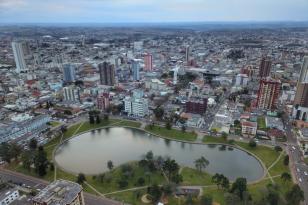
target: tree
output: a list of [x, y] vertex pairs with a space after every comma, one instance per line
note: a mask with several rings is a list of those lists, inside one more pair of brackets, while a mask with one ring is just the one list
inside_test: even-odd
[[110, 171], [112, 170], [114, 166], [112, 161], [110, 159], [107, 163], [107, 166]]
[[1, 142], [0, 149], [0, 156], [2, 159], [3, 160], [9, 163], [10, 163], [11, 159], [11, 156], [9, 150], [10, 150], [10, 146], [7, 142], [3, 142], [2, 144]]
[[253, 139], [249, 141], [249, 145], [251, 148], [255, 148], [257, 145], [257, 144]]
[[230, 193], [226, 193], [224, 197], [225, 199], [225, 204], [228, 205], [237, 205], [241, 204], [241, 200], [238, 195]]
[[183, 124], [181, 128], [182, 132], [186, 132], [186, 128]]
[[229, 179], [222, 174], [220, 174], [216, 173], [212, 178], [212, 182], [214, 182], [218, 187], [218, 188], [220, 187], [224, 189], [224, 190], [228, 190], [230, 186], [230, 184]]
[[147, 161], [152, 161], [154, 157], [154, 155], [152, 151], [150, 151], [146, 153], [145, 157]]
[[228, 137], [228, 136], [229, 135], [225, 132], [222, 133], [222, 137], [226, 142]]
[[300, 204], [300, 202], [304, 200], [304, 193], [299, 186], [299, 185], [295, 184], [297, 185], [293, 185], [292, 189], [286, 193], [286, 198], [288, 205], [296, 205]]
[[286, 182], [286, 181], [290, 181], [291, 179], [291, 175], [289, 173], [285, 172], [281, 174], [281, 179]]
[[159, 106], [160, 107], [156, 107], [153, 112], [154, 112], [155, 117], [158, 119], [162, 119], [162, 118], [164, 114], [164, 109], [163, 108]]
[[16, 161], [20, 155], [22, 151], [22, 150], [21, 146], [16, 143], [11, 143], [9, 147], [9, 154], [13, 159], [14, 157]]
[[119, 188], [121, 188], [122, 189], [127, 187], [128, 185], [128, 183], [126, 179], [123, 178], [118, 181]]
[[96, 117], [96, 124], [100, 124], [101, 120], [100, 122], [100, 116], [98, 114]]
[[47, 158], [47, 154], [42, 146], [41, 145], [38, 149], [38, 150], [35, 155], [34, 160], [35, 171], [39, 176], [43, 176], [47, 174], [47, 170], [48, 164], [49, 163]]
[[201, 157], [194, 162], [195, 164], [196, 169], [200, 172], [202, 172], [202, 170], [206, 168], [209, 164], [209, 161], [202, 156], [203, 157]]
[[177, 173], [175, 174], [171, 177], [171, 181], [175, 183], [176, 184], [178, 184], [182, 182], [183, 180], [183, 179], [182, 175], [181, 175]]
[[78, 184], [82, 184], [85, 183], [83, 182], [87, 180], [86, 179], [85, 175], [83, 173], [79, 173], [77, 177], [76, 183], [77, 182]]
[[32, 138], [29, 142], [29, 147], [31, 150], [35, 150], [37, 147], [38, 142], [37, 141], [35, 138]]
[[275, 146], [274, 148], [276, 152], [281, 152], [282, 150], [283, 149], [279, 146]]
[[213, 199], [211, 195], [203, 195], [200, 200], [200, 205], [212, 205], [213, 201]]
[[288, 166], [289, 164], [289, 155], [287, 155], [284, 157], [284, 161], [283, 161], [285, 166]]
[[104, 114], [104, 120], [107, 121], [109, 120], [109, 115], [108, 114]]
[[179, 167], [179, 166], [176, 162], [175, 160], [168, 159], [166, 160], [165, 161], [162, 168], [163, 168], [163, 171], [165, 171], [169, 180], [170, 180], [173, 175], [178, 173]]
[[145, 179], [143, 177], [139, 177], [137, 181], [137, 185], [142, 186], [145, 184]]
[[89, 122], [90, 124], [94, 124], [95, 122], [94, 116], [92, 115], [90, 115], [89, 118]]
[[230, 191], [235, 194], [239, 196], [241, 200], [242, 200], [244, 196], [243, 194], [246, 190], [247, 192], [247, 182], [246, 178], [237, 178], [234, 183], [233, 183]]
[[32, 158], [31, 152], [29, 151], [24, 151], [21, 156], [22, 163], [23, 167], [29, 171], [31, 170], [31, 165], [33, 161]]
[[147, 189], [147, 193], [150, 195], [152, 202], [157, 203], [155, 202], [159, 201], [162, 194], [162, 189], [161, 191], [160, 187], [156, 184], [153, 185], [148, 187]]
[[166, 129], [171, 130], [171, 124], [168, 120], [165, 125]]

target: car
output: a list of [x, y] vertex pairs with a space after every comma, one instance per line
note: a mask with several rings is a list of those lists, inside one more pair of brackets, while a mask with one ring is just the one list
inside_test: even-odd
[[299, 182], [302, 182], [302, 180], [303, 179], [299, 178]]
[[296, 149], [293, 145], [292, 148], [293, 150], [297, 150]]
[[308, 174], [305, 170], [304, 172], [304, 175], [307, 176], [308, 176]]
[[297, 168], [297, 172], [300, 172], [299, 168]]

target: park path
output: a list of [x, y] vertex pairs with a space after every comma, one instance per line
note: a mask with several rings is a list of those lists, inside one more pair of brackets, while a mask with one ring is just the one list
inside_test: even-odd
[[[54, 181], [57, 180], [57, 167], [55, 163], [54, 164]], [[83, 121], [75, 131], [72, 136], [74, 136], [77, 132], [78, 134], [78, 132], [83, 125], [84, 125], [85, 121]], [[61, 144], [63, 140], [64, 135], [63, 132], [60, 140], [58, 144], [55, 145]]]
[[275, 161], [267, 168], [266, 167], [267, 171], [266, 169], [268, 177], [274, 185], [274, 183], [275, 183], [272, 176], [271, 175], [269, 171], [270, 171], [270, 169], [276, 165], [285, 152], [286, 151], [282, 151]]

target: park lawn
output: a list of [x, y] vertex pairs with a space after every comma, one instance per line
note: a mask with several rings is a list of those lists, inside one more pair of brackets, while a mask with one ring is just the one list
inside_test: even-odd
[[141, 124], [140, 122], [136, 122], [132, 121], [121, 120], [120, 122], [115, 124], [115, 126], [131, 127], [140, 128]]
[[254, 201], [257, 201], [261, 199], [265, 194], [267, 190], [266, 187], [270, 182], [271, 184], [271, 180], [269, 179], [263, 179], [263, 180], [258, 182], [258, 183], [248, 185], [248, 190], [252, 197], [253, 202]]
[[203, 139], [203, 143], [211, 144], [212, 143], [220, 143], [227, 144], [229, 143], [228, 140], [226, 140], [222, 137], [206, 136], [204, 136]]
[[190, 141], [195, 141], [197, 137], [197, 135], [196, 133], [188, 132], [183, 132], [175, 129], [171, 129], [169, 130], [164, 127], [157, 126], [155, 125], [151, 127], [152, 126], [148, 125], [145, 128], [145, 130], [151, 133], [164, 137], [177, 140]]
[[181, 174], [183, 178], [183, 182], [180, 184], [185, 185], [212, 185], [212, 176], [209, 174], [205, 172], [200, 172], [195, 169], [190, 168], [186, 167], [185, 166], [182, 170]]
[[258, 125], [258, 129], [265, 130], [266, 130], [266, 126], [265, 117], [258, 117], [257, 121]]
[[304, 157], [304, 161], [308, 166], [308, 157], [306, 157], [305, 159]]
[[221, 205], [225, 205], [225, 201], [224, 196], [225, 192], [221, 189], [219, 189], [216, 187], [205, 187], [207, 188], [203, 188], [203, 195], [209, 195], [213, 197], [213, 201], [220, 204]]
[[268, 167], [276, 160], [279, 155], [279, 153], [277, 152], [272, 148], [260, 145], [257, 145], [257, 147], [253, 148], [249, 146], [249, 144], [244, 142], [240, 142], [236, 141], [235, 144], [244, 149], [256, 155], [261, 160], [262, 160], [266, 167]]
[[[165, 178], [162, 176], [161, 172], [157, 172], [151, 173], [148, 178], [146, 175], [147, 170], [142, 169], [144, 168], [138, 166], [137, 162], [132, 162], [130, 163], [133, 169], [133, 176], [131, 177], [127, 180], [128, 184], [128, 186], [122, 189], [127, 189], [135, 187], [140, 187], [139, 185], [135, 185], [139, 177], [143, 177], [145, 180], [145, 184], [141, 186], [144, 186], [152, 184], [162, 184], [166, 182]], [[122, 168], [118, 167], [109, 172], [105, 173], [107, 174], [111, 174], [112, 178], [112, 179], [110, 183], [105, 182], [101, 182], [97, 179], [93, 179], [93, 177], [91, 176], [87, 176], [87, 182], [100, 192], [100, 193], [105, 194], [109, 192], [111, 192], [120, 190], [120, 189], [117, 182], [121, 179], [122, 173], [121, 169]]]
[[121, 120], [115, 119], [113, 119], [103, 120], [103, 118], [99, 124], [94, 123], [96, 124], [90, 124], [88, 121], [83, 123], [83, 124], [80, 128], [78, 132], [76, 134], [80, 133], [85, 132], [92, 129], [97, 129], [102, 127], [109, 126], [120, 121]]
[[269, 171], [269, 172], [271, 175], [272, 176], [280, 175], [285, 172], [289, 173], [290, 172], [289, 167], [284, 165], [284, 157], [287, 155], [283, 155], [279, 160]]
[[109, 195], [107, 195], [108, 198], [113, 199], [118, 201], [127, 203], [135, 205], [144, 205], [146, 204], [142, 203], [141, 198], [146, 192], [146, 189], [140, 189], [142, 190], [129, 191], [117, 193]]
[[61, 124], [60, 122], [56, 121], [51, 121], [50, 124], [52, 127], [55, 127]]

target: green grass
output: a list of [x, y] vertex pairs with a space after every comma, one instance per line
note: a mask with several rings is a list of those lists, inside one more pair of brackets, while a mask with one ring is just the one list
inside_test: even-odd
[[[148, 172], [150, 173], [149, 177], [145, 176], [147, 171], [143, 168], [138, 166], [137, 162], [131, 162], [133, 163], [128, 163], [132, 166], [134, 175], [128, 179], [128, 186], [123, 189], [126, 189], [134, 187], [138, 187], [140, 185], [136, 185], [136, 183], [139, 177], [143, 177], [145, 180], [145, 184], [141, 186], [149, 185], [154, 183], [159, 184], [165, 183], [165, 179], [162, 175], [161, 172], [153, 172], [155, 173]], [[110, 172], [106, 173], [107, 175], [111, 174], [112, 178], [111, 182], [107, 183], [106, 181], [102, 182], [101, 182], [97, 179], [93, 179], [93, 177], [91, 176], [87, 176], [87, 182], [94, 187], [100, 192], [104, 194], [105, 193], [111, 192], [115, 191], [120, 190], [119, 186], [117, 182], [121, 179], [122, 175], [122, 172], [120, 167], [116, 168]]]
[[206, 195], [211, 195], [213, 197], [213, 201], [220, 204], [221, 205], [225, 205], [224, 194], [225, 192], [222, 190], [215, 187], [211, 187], [207, 188], [203, 188], [203, 194]]
[[203, 143], [208, 143], [206, 144], [215, 143], [229, 143], [228, 140], [226, 140], [222, 137], [206, 136], [204, 136], [203, 141]]
[[140, 128], [141, 124], [140, 122], [128, 121], [120, 121], [120, 122], [115, 125], [118, 126], [124, 126], [133, 127]]
[[159, 135], [163, 137], [169, 138], [172, 139], [188, 141], [195, 141], [197, 137], [197, 135], [196, 133], [188, 132], [183, 132], [178, 130], [172, 129], [169, 130], [164, 127], [156, 126], [155, 125], [151, 127], [152, 126], [148, 125], [145, 128], [145, 130], [154, 134]]
[[184, 167], [181, 173], [183, 180], [182, 184], [185, 185], [211, 185], [213, 184], [211, 180], [212, 178], [213, 177], [209, 174], [205, 172], [200, 172], [194, 169], [186, 167]]
[[240, 142], [236, 141], [235, 144], [244, 149], [256, 155], [261, 160], [262, 160], [266, 167], [268, 167], [276, 160], [279, 155], [279, 153], [277, 152], [272, 148], [260, 145], [257, 145], [257, 147], [253, 148], [248, 145], [248, 143], [242, 142]]
[[258, 129], [265, 130], [266, 130], [266, 126], [265, 117], [258, 117], [257, 121], [258, 125]]
[[269, 172], [271, 175], [272, 176], [280, 175], [284, 172], [285, 172], [289, 173], [290, 171], [288, 166], [285, 166], [283, 162], [284, 160], [285, 155], [283, 155], [279, 160], [269, 171]]
[[[118, 201], [127, 203], [135, 205], [145, 205], [145, 204], [141, 202], [141, 198], [146, 192], [146, 190], [138, 190], [134, 191], [129, 191], [113, 194], [107, 196], [107, 197]], [[139, 199], [138, 196], [138, 195], [140, 195]]]
[[54, 121], [50, 122], [50, 125], [53, 127], [55, 127], [61, 124], [61, 123], [57, 121]]
[[304, 161], [308, 166], [308, 157], [306, 157], [305, 159], [304, 157]]

